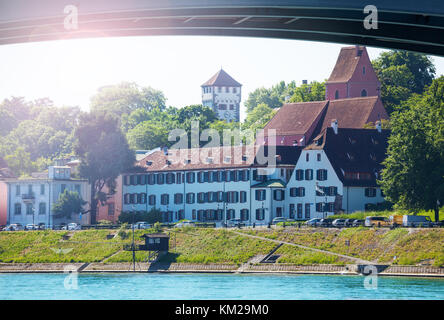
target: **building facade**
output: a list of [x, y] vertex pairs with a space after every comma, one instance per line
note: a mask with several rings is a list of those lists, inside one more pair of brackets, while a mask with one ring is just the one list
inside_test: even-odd
[[[71, 168], [67, 166], [51, 166], [48, 170], [48, 176], [44, 179], [39, 178], [19, 179], [6, 179], [5, 182], [7, 190], [7, 210], [2, 218], [8, 224], [19, 223], [25, 226], [27, 224], [44, 224], [48, 226], [61, 225], [59, 224], [74, 222], [82, 224], [89, 224], [89, 214], [84, 214], [81, 216], [77, 213], [73, 213], [70, 218], [58, 217], [53, 214], [52, 209], [62, 193], [66, 190], [78, 192], [84, 201], [90, 202], [90, 194], [89, 185], [87, 180], [75, 179], [71, 179]], [[86, 211], [89, 205], [85, 205]]]
[[241, 84], [235, 80], [222, 69], [218, 72], [201, 86], [202, 90], [202, 104], [212, 109], [217, 115], [220, 120], [224, 120], [228, 122], [234, 121], [239, 122], [240, 118], [241, 88]]

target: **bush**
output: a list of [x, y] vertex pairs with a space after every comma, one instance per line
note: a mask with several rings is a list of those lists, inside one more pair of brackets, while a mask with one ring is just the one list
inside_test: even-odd
[[155, 224], [154, 222], [154, 229], [156, 233], [161, 232], [162, 230], [160, 222], [156, 222]]
[[162, 220], [161, 211], [158, 209], [153, 208], [149, 211], [145, 211], [129, 212], [126, 211], [121, 213], [119, 217], [119, 222], [122, 223], [130, 223], [143, 221], [152, 224], [163, 221]]

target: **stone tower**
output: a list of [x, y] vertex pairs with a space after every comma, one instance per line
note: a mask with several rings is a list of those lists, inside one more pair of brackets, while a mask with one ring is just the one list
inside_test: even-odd
[[219, 119], [229, 122], [235, 121], [240, 122], [241, 85], [241, 84], [235, 80], [222, 69], [218, 72], [202, 85], [202, 104], [212, 109], [217, 114]]

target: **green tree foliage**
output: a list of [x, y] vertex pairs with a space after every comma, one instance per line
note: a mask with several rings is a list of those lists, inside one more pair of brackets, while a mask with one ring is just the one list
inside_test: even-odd
[[97, 94], [92, 97], [91, 102], [91, 111], [107, 111], [119, 116], [123, 114], [129, 114], [133, 111], [139, 109], [144, 109], [148, 111], [158, 107], [161, 111], [165, 109], [166, 98], [163, 93], [150, 87], [141, 87], [132, 82], [123, 82], [119, 84], [110, 86], [106, 86], [99, 89]]
[[372, 63], [375, 70], [381, 83], [381, 97], [386, 109], [389, 114], [396, 110], [414, 93], [421, 94], [426, 86], [431, 84], [436, 72], [435, 67], [430, 57], [422, 54], [412, 52], [397, 50], [384, 52], [375, 60]]
[[97, 208], [99, 201], [103, 199], [103, 188], [106, 186], [112, 190], [116, 179], [120, 173], [132, 167], [135, 162], [135, 157], [134, 152], [130, 150], [127, 141], [118, 124], [118, 119], [110, 114], [102, 112], [93, 112], [93, 113], [80, 116], [80, 123], [75, 132], [76, 141], [74, 148], [75, 152], [81, 161], [79, 168], [80, 177], [87, 178], [91, 186], [91, 223], [95, 223]]
[[168, 138], [168, 134], [170, 130], [174, 129], [171, 122], [169, 123], [163, 123], [158, 121], [150, 120], [149, 121], [145, 121], [139, 124], [128, 132], [127, 136], [129, 144], [133, 149], [150, 150], [156, 148], [156, 147], [169, 146]]
[[384, 163], [385, 167], [382, 172], [382, 179], [381, 183], [382, 189], [388, 200], [400, 207], [416, 212], [420, 210], [435, 210], [435, 219], [439, 218], [437, 200], [444, 204], [444, 76], [432, 82], [423, 95], [411, 97], [402, 112], [393, 112], [391, 120], [392, 133], [389, 139], [387, 157]]
[[270, 108], [270, 107], [263, 103], [262, 103], [257, 106], [250, 112], [248, 113], [246, 118], [243, 124], [243, 129], [249, 129], [255, 132], [259, 129], [263, 129], [267, 123], [268, 123], [278, 110]]
[[325, 82], [321, 83], [315, 81], [309, 84], [304, 84], [294, 89], [293, 94], [289, 100], [289, 102], [301, 102], [316, 101], [320, 101], [325, 100]]
[[83, 207], [87, 202], [82, 199], [78, 192], [65, 190], [60, 196], [58, 200], [54, 205], [52, 209], [54, 215], [58, 218], [71, 218], [71, 214], [79, 214], [84, 212]]
[[4, 159], [8, 165], [8, 166], [13, 172], [17, 176], [22, 176], [27, 175], [35, 169], [35, 167], [32, 162], [30, 158], [30, 154], [21, 147], [17, 147], [15, 150], [5, 156]]

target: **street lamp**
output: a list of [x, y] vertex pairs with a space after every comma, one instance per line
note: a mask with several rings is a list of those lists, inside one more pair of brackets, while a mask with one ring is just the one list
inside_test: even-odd
[[134, 205], [131, 206], [131, 207], [133, 210], [133, 215], [132, 232], [132, 249], [133, 267], [133, 272], [135, 272], [135, 216], [136, 212], [135, 209], [136, 209]]

